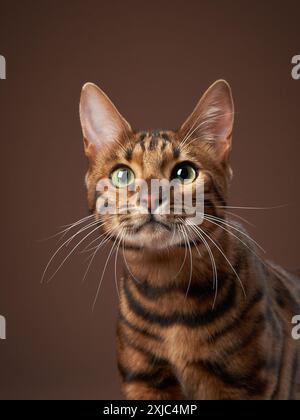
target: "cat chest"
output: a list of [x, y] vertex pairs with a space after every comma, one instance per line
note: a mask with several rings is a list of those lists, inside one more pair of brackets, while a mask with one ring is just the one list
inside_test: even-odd
[[195, 359], [199, 358], [201, 351], [199, 331], [196, 329], [189, 328], [179, 325], [168, 328], [164, 333], [164, 350], [166, 357], [172, 365], [177, 366], [175, 365], [185, 364]]

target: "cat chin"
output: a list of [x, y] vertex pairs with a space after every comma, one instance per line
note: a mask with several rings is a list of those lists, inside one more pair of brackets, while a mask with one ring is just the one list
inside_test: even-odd
[[170, 232], [165, 229], [159, 229], [150, 231], [145, 228], [144, 230], [131, 236], [130, 238], [126, 238], [126, 241], [129, 245], [148, 249], [153, 251], [158, 250], [170, 249], [171, 247], [176, 246], [181, 243], [180, 235], [175, 235], [171, 232]]

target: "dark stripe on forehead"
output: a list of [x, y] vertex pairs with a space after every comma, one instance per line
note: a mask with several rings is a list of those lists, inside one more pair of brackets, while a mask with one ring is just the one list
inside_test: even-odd
[[[161, 152], [164, 151], [168, 144], [168, 143], [172, 143], [171, 139], [168, 133], [157, 130], [153, 130], [149, 131], [144, 131], [138, 134], [138, 137], [136, 141], [135, 145], [130, 152], [128, 150], [127, 155], [130, 159], [126, 159], [128, 160], [132, 159], [132, 155], [135, 148], [135, 146], [139, 145], [144, 153], [146, 150], [146, 146], [148, 146], [148, 150], [151, 151], [155, 150], [159, 146], [161, 150]], [[176, 159], [179, 155], [179, 149], [175, 147], [174, 152], [174, 156]], [[161, 147], [160, 145], [161, 142]]]
[[145, 146], [144, 141], [147, 135], [144, 131], [143, 133], [141, 133], [136, 143], [136, 145], [140, 145], [141, 148], [144, 153], [145, 151]]
[[170, 139], [168, 134], [166, 133], [160, 133], [160, 135], [165, 141], [170, 142]]
[[133, 148], [130, 146], [126, 151], [125, 156], [126, 160], [130, 162], [132, 159], [133, 152]]
[[164, 140], [161, 147], [161, 152], [163, 152], [167, 146], [168, 142]]
[[178, 159], [180, 155], [180, 151], [179, 147], [173, 147], [173, 155], [174, 159]]
[[151, 151], [155, 150], [156, 146], [157, 148], [158, 142], [158, 137], [153, 135], [151, 138], [149, 145], [149, 150]]
[[156, 129], [152, 130], [151, 129], [151, 133], [150, 131], [149, 136], [154, 137], [160, 137], [160, 131]]
[[145, 133], [144, 131], [142, 134], [141, 132], [140, 138], [139, 136], [138, 142], [143, 142], [145, 139], [147, 135], [146, 131]]

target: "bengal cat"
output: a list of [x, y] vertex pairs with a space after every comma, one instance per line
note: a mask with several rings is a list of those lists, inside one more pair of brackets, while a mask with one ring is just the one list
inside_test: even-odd
[[[256, 244], [242, 227], [231, 219], [227, 203], [228, 189], [232, 176], [229, 160], [234, 119], [234, 108], [231, 90], [227, 82], [219, 80], [209, 88], [185, 122], [177, 131], [134, 131], [105, 94], [96, 86], [89, 83], [83, 87], [80, 105], [80, 115], [84, 139], [85, 152], [90, 162], [86, 180], [90, 210], [101, 223], [101, 230], [123, 248], [126, 273], [119, 281], [120, 305], [117, 337], [118, 345], [118, 362], [124, 396], [128, 399], [145, 400], [191, 399], [198, 400], [283, 400], [300, 399], [300, 342], [292, 338], [292, 318], [300, 313], [300, 281], [296, 276], [263, 259]], [[153, 213], [150, 205], [148, 214], [140, 214], [133, 205], [126, 214], [100, 214], [96, 205], [98, 197], [97, 184], [103, 178], [110, 179], [117, 198], [118, 206], [122, 206], [120, 191], [126, 189], [138, 178], [148, 182], [154, 179], [176, 179], [184, 186], [205, 182], [204, 219], [200, 225], [191, 225], [187, 215]], [[163, 204], [158, 199], [156, 208]]]

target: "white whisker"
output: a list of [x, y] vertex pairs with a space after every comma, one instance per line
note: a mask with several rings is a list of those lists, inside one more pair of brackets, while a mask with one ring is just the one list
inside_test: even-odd
[[135, 277], [131, 270], [130, 269], [125, 255], [126, 247], [125, 241], [123, 241], [123, 259], [127, 270], [130, 275], [137, 283], [141, 284], [141, 281]]
[[[213, 303], [212, 309], [214, 309], [217, 298], [218, 290], [218, 273], [216, 264], [214, 256], [210, 247], [208, 243], [201, 233], [195, 229], [193, 229], [194, 225], [189, 224], [189, 226], [194, 232], [197, 236], [199, 236], [207, 250], [210, 258], [213, 274], [213, 287], [215, 290], [215, 295]], [[198, 246], [197, 249], [198, 251]]]
[[[59, 246], [59, 247], [52, 256], [46, 266], [41, 279], [41, 283], [43, 283], [45, 276], [52, 262], [56, 256], [64, 246], [66, 246], [70, 243], [70, 239], [67, 239], [64, 243]], [[81, 233], [87, 229], [94, 226], [96, 223], [95, 221], [87, 226], [84, 226], [86, 227], [80, 229], [77, 233], [72, 236], [71, 240], [72, 240]], [[97, 227], [99, 227], [98, 225]], [[98, 224], [98, 221], [97, 222]]]
[[255, 225], [243, 217], [232, 212], [224, 210], [226, 211], [224, 212], [244, 222], [250, 226], [255, 227]]
[[[95, 257], [98, 252], [102, 246], [106, 244], [111, 238], [112, 236], [112, 232], [106, 232], [98, 237], [97, 240], [104, 236], [106, 237], [95, 247], [95, 250], [91, 257], [88, 265], [83, 278], [82, 281], [83, 282], [84, 282], [86, 278]], [[114, 230], [116, 230], [115, 228]]]
[[190, 258], [190, 275], [188, 284], [185, 296], [186, 299], [188, 296], [189, 291], [191, 284], [193, 272], [193, 261], [191, 247], [189, 242], [187, 233], [186, 232], [185, 227], [186, 226], [182, 225], [183, 229], [183, 231], [182, 231], [186, 239], [186, 242], [188, 246]]
[[178, 229], [178, 230], [182, 235], [184, 241], [185, 249], [185, 254], [183, 262], [179, 270], [173, 278], [174, 281], [178, 276], [179, 276], [183, 269], [186, 261], [187, 255], [187, 251], [186, 240], [183, 233], [180, 228], [180, 225]]
[[120, 301], [120, 293], [118, 285], [117, 274], [117, 263], [119, 251], [120, 246], [124, 238], [124, 229], [122, 229], [122, 231], [121, 236], [116, 249], [115, 260], [115, 265], [114, 269], [115, 277], [115, 282], [116, 290]]
[[66, 227], [65, 229], [55, 234], [43, 239], [39, 240], [39, 242], [41, 242], [49, 240], [54, 238], [60, 235], [63, 235], [59, 239], [60, 242], [70, 230], [75, 227], [94, 217], [94, 215], [90, 215], [88, 216], [83, 218], [71, 224], [65, 225], [61, 227]]
[[97, 289], [95, 298], [93, 303], [92, 310], [93, 312], [95, 308], [95, 307], [99, 294], [104, 277], [109, 261], [112, 254], [114, 250], [114, 248], [120, 235], [122, 234], [122, 230], [117, 236], [112, 246], [108, 256], [106, 260], [101, 278]]
[[199, 229], [201, 232], [203, 234], [210, 240], [219, 251], [224, 258], [227, 262], [231, 269], [235, 275], [239, 282], [245, 297], [246, 297], [246, 294], [244, 286], [238, 274], [230, 261], [226, 255], [221, 247], [212, 239], [210, 235], [209, 235], [202, 229], [198, 226], [194, 226], [197, 230]]
[[[264, 253], [266, 253], [266, 252], [262, 246], [249, 235], [241, 230], [242, 229], [239, 229], [231, 223], [226, 220], [226, 221], [217, 217], [208, 215], [205, 215], [204, 218], [205, 220], [210, 221], [213, 223], [212, 221], [215, 221], [220, 223], [238, 232], [242, 235], [246, 237], [250, 241], [254, 244]], [[245, 244], [242, 240], [235, 235], [234, 236], [242, 242], [247, 248], [253, 252], [249, 246]], [[219, 227], [222, 227], [216, 223]], [[234, 233], [230, 232], [228, 232], [232, 234]]]
[[47, 281], [49, 283], [58, 272], [68, 259], [80, 245], [83, 242], [92, 234], [97, 230], [99, 229], [99, 228], [98, 224], [95, 229], [94, 229], [85, 236], [76, 244], [68, 255], [64, 259], [57, 269], [55, 271], [50, 277]]
[[288, 204], [284, 204], [284, 205], [273, 206], [269, 207], [262, 207], [236, 206], [215, 206], [213, 207], [219, 208], [230, 209], [247, 210], [273, 210], [283, 208], [285, 208], [289, 206]]

